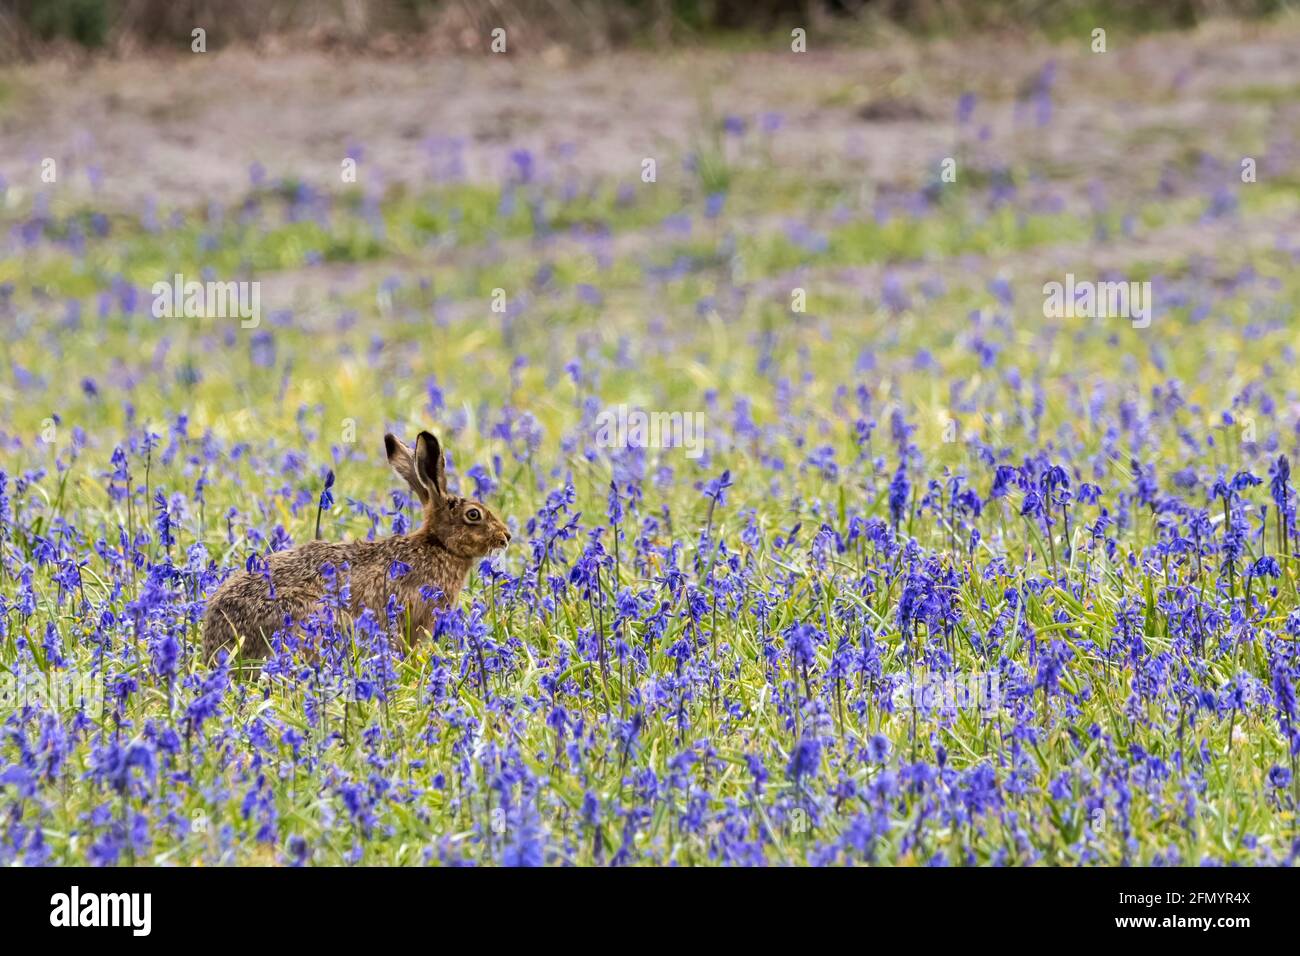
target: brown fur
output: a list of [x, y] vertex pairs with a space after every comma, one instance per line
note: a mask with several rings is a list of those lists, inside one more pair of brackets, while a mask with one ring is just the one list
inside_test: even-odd
[[[432, 624], [434, 610], [454, 607], [474, 562], [510, 542], [510, 534], [498, 517], [480, 502], [446, 494], [443, 454], [435, 436], [421, 431], [414, 452], [391, 434], [385, 436], [389, 462], [420, 498], [424, 515], [423, 525], [415, 532], [379, 540], [330, 543], [317, 541], [267, 556], [267, 571], [234, 573], [216, 590], [204, 618], [204, 654], [210, 661], [222, 647], [248, 657], [262, 659], [269, 653], [269, 639], [274, 632], [285, 628], [286, 618], [296, 624], [311, 615], [326, 594], [328, 582], [323, 570], [331, 564], [350, 585], [349, 614], [354, 618], [367, 608], [383, 623], [390, 594], [406, 609], [411, 639]], [[410, 571], [394, 579], [389, 572], [396, 560], [410, 566]], [[418, 592], [426, 586], [442, 593], [435, 602], [426, 601]]]

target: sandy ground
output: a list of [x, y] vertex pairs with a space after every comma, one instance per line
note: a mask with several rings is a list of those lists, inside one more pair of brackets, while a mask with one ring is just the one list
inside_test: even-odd
[[[428, 182], [457, 157], [460, 174], [473, 181], [499, 181], [517, 150], [530, 150], [539, 175], [583, 181], [596, 176], [634, 183], [644, 157], [677, 164], [729, 115], [744, 118], [751, 138], [765, 122], [777, 126], [763, 153], [790, 172], [842, 185], [851, 205], [853, 192], [933, 182], [941, 157], [958, 156], [964, 171], [1020, 164], [1044, 171], [1054, 194], [1074, 207], [1087, 207], [1094, 187], [1103, 182], [1108, 203], [1124, 203], [1126, 190], [1149, 196], [1162, 168], [1193, 176], [1202, 151], [1230, 163], [1239, 155], [1283, 155], [1293, 168], [1300, 145], [1300, 20], [1266, 26], [1220, 22], [1190, 33], [1130, 38], [1111, 32], [1106, 54], [1092, 53], [1087, 39], [1051, 46], [988, 37], [927, 43], [901, 38], [863, 49], [753, 52], [621, 53], [599, 57], [460, 55], [423, 60], [363, 58], [278, 48], [73, 64], [52, 62], [0, 72], [0, 169], [10, 216], [43, 190], [57, 203], [141, 214], [152, 205], [194, 210], [245, 196], [254, 163], [271, 179], [287, 175], [327, 190], [340, 187], [340, 162], [356, 155], [367, 190]], [[1300, 212], [1161, 228], [1082, 249], [1067, 242], [950, 263], [953, 281], [1059, 271], [1084, 257], [1102, 268], [1171, 261], [1233, 249], [1239, 257], [1274, 248], [1300, 231]], [[360, 265], [327, 265], [263, 275], [269, 302], [308, 310], [396, 275], [425, 274], [431, 262], [386, 260]], [[824, 276], [870, 295], [878, 293], [885, 269], [872, 267]], [[620, 253], [658, 238], [653, 230], [620, 232], [614, 241]], [[45, 156], [59, 161], [59, 183], [51, 190], [38, 179]], [[957, 103], [965, 92], [977, 97], [970, 120], [958, 123]], [[934, 266], [933, 262], [890, 267], [903, 281]], [[1042, 123], [1040, 88], [1051, 75], [1051, 116]], [[441, 261], [484, 252], [470, 247], [430, 253]], [[779, 275], [764, 282], [779, 290], [790, 283]]]
[[[366, 174], [386, 183], [425, 181], [441, 143], [460, 141], [465, 175], [483, 181], [501, 176], [513, 149], [531, 149], [543, 165], [632, 179], [643, 157], [679, 157], [699, 141], [711, 118], [780, 116], [781, 128], [772, 140], [774, 159], [793, 168], [849, 167], [867, 181], [914, 183], [930, 176], [935, 158], [951, 154], [963, 134], [970, 157], [1033, 154], [1065, 174], [1104, 176], [1136, 163], [1148, 169], [1193, 145], [1213, 146], [1247, 128], [1293, 133], [1300, 115], [1300, 23], [1262, 27], [1220, 23], [1193, 33], [1129, 38], [1112, 32], [1105, 54], [1092, 54], [1086, 40], [1052, 47], [992, 39], [924, 44], [901, 39], [862, 50], [744, 52], [628, 53], [600, 57], [463, 55], [429, 60], [364, 59], [314, 52], [240, 50], [82, 64], [46, 63], [0, 73], [0, 171], [18, 203], [27, 189], [38, 188], [41, 159], [57, 159], [67, 201], [92, 197], [99, 206], [136, 209], [147, 200], [188, 207], [237, 199], [248, 187], [250, 165], [332, 188], [348, 150], [361, 147]], [[1034, 121], [1033, 85], [1048, 61], [1055, 62], [1052, 121], [1041, 129]], [[957, 99], [967, 90], [980, 96], [972, 123], [960, 130], [954, 118]]]

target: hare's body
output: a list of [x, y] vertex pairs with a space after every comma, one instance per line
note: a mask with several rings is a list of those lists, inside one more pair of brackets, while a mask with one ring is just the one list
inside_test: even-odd
[[[410, 636], [431, 627], [433, 611], [455, 605], [473, 562], [453, 555], [420, 530], [412, 534], [373, 541], [338, 543], [313, 542], [268, 556], [266, 572], [239, 571], [222, 584], [209, 603], [204, 622], [204, 649], [209, 658], [220, 648], [239, 645], [244, 656], [263, 657], [269, 652], [269, 637], [289, 620], [299, 622], [310, 616], [326, 595], [329, 584], [325, 568], [336, 568], [339, 585], [347, 584], [348, 597], [347, 612], [355, 619], [368, 607], [380, 622], [385, 621], [390, 594], [403, 609], [403, 625], [408, 621]], [[437, 599], [433, 604], [420, 593], [427, 586]], [[390, 570], [406, 565], [410, 570], [395, 577]]]
[[346, 610], [353, 619], [369, 608], [380, 623], [386, 622], [390, 596], [402, 606], [402, 631], [412, 639], [432, 625], [434, 611], [455, 606], [474, 561], [509, 542], [510, 534], [483, 504], [446, 495], [441, 451], [432, 435], [421, 433], [415, 455], [393, 436], [386, 436], [390, 464], [412, 484], [424, 507], [425, 521], [416, 532], [377, 540], [331, 543], [317, 541], [267, 556], [265, 570], [236, 572], [219, 587], [211, 599], [204, 618], [204, 653], [210, 660], [223, 648], [257, 659], [268, 655], [271, 635], [305, 620], [323, 606], [333, 576], [336, 590], [348, 589]]

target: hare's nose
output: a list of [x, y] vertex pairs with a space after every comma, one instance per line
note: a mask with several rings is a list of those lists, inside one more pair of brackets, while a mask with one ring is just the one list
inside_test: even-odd
[[511, 541], [512, 537], [511, 533], [508, 530], [504, 530], [504, 537], [507, 544]]

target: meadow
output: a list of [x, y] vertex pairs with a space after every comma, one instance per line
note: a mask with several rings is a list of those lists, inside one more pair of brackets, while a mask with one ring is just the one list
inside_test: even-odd
[[[699, 109], [684, 148], [660, 152], [653, 183], [631, 153], [623, 175], [578, 170], [566, 151], [505, 142], [490, 176], [467, 173], [463, 142], [432, 135], [402, 182], [366, 179], [383, 154], [355, 143], [356, 185], [247, 163], [234, 196], [115, 202], [111, 179], [95, 194], [66, 194], [30, 175], [0, 183], [0, 722], [0, 863], [138, 865], [316, 864], [883, 865], [1290, 864], [1300, 852], [1296, 478], [1300, 433], [1295, 357], [1300, 163], [1290, 86], [1245, 75], [1200, 94], [1233, 111], [1225, 128], [1176, 117], [1095, 164], [1050, 153], [1078, 103], [1173, 95], [1084, 72], [1081, 49], [1037, 57], [1020, 93], [934, 80], [923, 95], [937, 149], [892, 155], [902, 173], [863, 182], [854, 150], [873, 150], [874, 134], [820, 142], [822, 162], [790, 158], [800, 119], [776, 110]], [[461, 602], [410, 650], [388, 638], [400, 614], [320, 629], [318, 655], [277, 654], [261, 669], [202, 660], [199, 627], [207, 598], [228, 574], [293, 544], [409, 531], [419, 512], [384, 460], [384, 432], [410, 440], [425, 427], [442, 439], [452, 491], [484, 499], [512, 528], [511, 547], [475, 569]], [[1150, 282], [1151, 322], [1044, 314], [1044, 284], [1067, 277]], [[261, 318], [155, 316], [152, 285], [174, 277], [261, 282]], [[617, 407], [703, 415], [702, 447], [611, 447], [597, 438], [600, 413]]]

